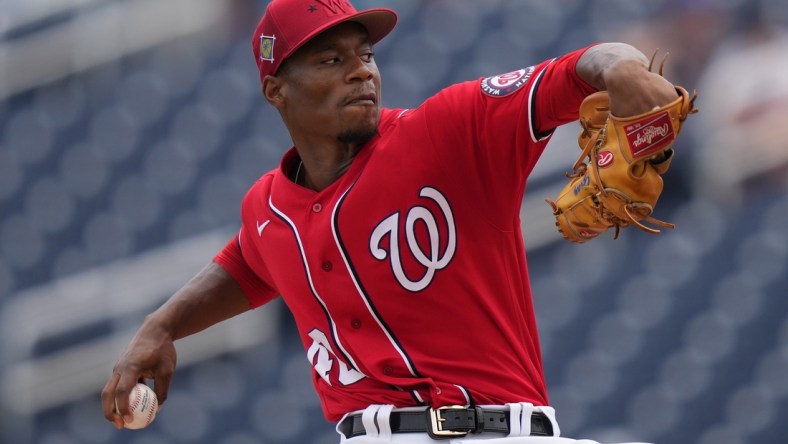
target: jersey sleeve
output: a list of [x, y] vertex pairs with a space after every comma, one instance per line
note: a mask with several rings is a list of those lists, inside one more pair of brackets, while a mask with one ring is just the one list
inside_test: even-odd
[[269, 285], [264, 282], [253, 270], [246, 261], [241, 250], [241, 240], [243, 236], [243, 228], [238, 236], [233, 237], [221, 251], [214, 257], [213, 261], [224, 268], [238, 283], [252, 308], [257, 308], [272, 300], [277, 296], [277, 292]]
[[580, 79], [576, 72], [576, 63], [586, 48], [561, 57], [507, 73], [452, 85], [426, 100], [419, 108], [405, 113], [401, 119], [403, 126], [410, 121], [421, 129], [419, 137], [429, 140], [430, 154], [411, 153], [434, 163], [447, 178], [466, 190], [467, 197], [479, 202], [480, 210], [490, 213], [490, 219], [510, 227], [513, 219], [519, 217], [519, 210], [527, 179], [557, 126], [577, 119], [579, 105], [585, 97], [596, 90]]
[[531, 104], [531, 124], [536, 134], [543, 136], [551, 133], [556, 127], [574, 121], [578, 119], [578, 109], [584, 98], [597, 90], [578, 76], [576, 68], [579, 59], [588, 48], [583, 48], [551, 61], [547, 65], [543, 73], [537, 80], [534, 86], [533, 102]]
[[[556, 127], [577, 120], [579, 107], [583, 99], [597, 90], [578, 76], [576, 68], [579, 59], [588, 47], [529, 67], [449, 87], [429, 100], [424, 105], [432, 111], [431, 126], [442, 127], [448, 132], [456, 132], [458, 127], [470, 127], [479, 130], [477, 137], [482, 143], [497, 144], [511, 142], [516, 133], [521, 132], [531, 138], [516, 141], [520, 148], [546, 140]], [[449, 119], [443, 119], [437, 114], [446, 115]]]

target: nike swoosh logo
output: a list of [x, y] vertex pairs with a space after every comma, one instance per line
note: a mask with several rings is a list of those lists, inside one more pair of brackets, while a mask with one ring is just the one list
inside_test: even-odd
[[263, 223], [261, 225], [259, 221], [257, 221], [257, 228], [258, 236], [261, 236], [263, 231], [268, 224], [270, 223], [270, 219], [268, 220], [267, 220]]

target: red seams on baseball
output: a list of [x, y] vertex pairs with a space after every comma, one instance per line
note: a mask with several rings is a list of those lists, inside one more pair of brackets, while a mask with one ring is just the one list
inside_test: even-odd
[[151, 388], [144, 384], [138, 383], [131, 391], [129, 397], [129, 410], [133, 418], [131, 422], [125, 423], [124, 427], [128, 429], [140, 429], [148, 426], [153, 420], [158, 410], [158, 403], [156, 395]]

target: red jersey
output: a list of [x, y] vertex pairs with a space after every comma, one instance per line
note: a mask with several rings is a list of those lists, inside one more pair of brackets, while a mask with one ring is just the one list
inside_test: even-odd
[[546, 406], [548, 402], [519, 214], [526, 181], [555, 127], [577, 119], [579, 103], [594, 90], [577, 76], [575, 67], [583, 49], [538, 65], [498, 76], [452, 85], [413, 109], [382, 109], [377, 135], [360, 150], [347, 172], [320, 193], [294, 184], [286, 175], [300, 159], [293, 147], [284, 155], [280, 167], [259, 178], [243, 200], [241, 232], [214, 259], [236, 279], [254, 308], [281, 295], [293, 315], [313, 371], [313, 380], [328, 420], [338, 420], [345, 413], [378, 404], [443, 406], [527, 402]]

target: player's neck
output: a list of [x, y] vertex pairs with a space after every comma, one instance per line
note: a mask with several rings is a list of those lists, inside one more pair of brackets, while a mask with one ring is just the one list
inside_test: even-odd
[[320, 151], [298, 150], [300, 159], [294, 173], [291, 173], [291, 179], [297, 184], [315, 191], [320, 191], [326, 188], [336, 181], [348, 170], [354, 159], [359, 149], [352, 145], [348, 145], [345, 150], [339, 150], [332, 152]]

